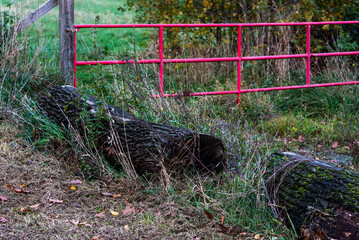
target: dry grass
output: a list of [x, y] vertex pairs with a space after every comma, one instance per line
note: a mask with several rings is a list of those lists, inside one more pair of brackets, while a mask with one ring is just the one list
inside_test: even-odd
[[[102, 239], [224, 239], [229, 237], [217, 231], [205, 216], [202, 209], [191, 206], [182, 205], [171, 199], [166, 191], [158, 190], [156, 194], [149, 193], [149, 187], [145, 188], [140, 185], [131, 185], [121, 178], [115, 179], [110, 178], [93, 181], [74, 185], [69, 182], [75, 179], [81, 179], [77, 174], [76, 167], [69, 167], [57, 158], [36, 152], [16, 135], [22, 133], [14, 126], [3, 122], [0, 126], [0, 173], [0, 195], [7, 198], [1, 205], [0, 216], [9, 221], [0, 223], [0, 239], [90, 239], [97, 236]], [[124, 216], [123, 211], [128, 203], [135, 207], [135, 212]], [[30, 194], [14, 192], [10, 187], [19, 189], [28, 190]], [[115, 198], [102, 195], [106, 192], [114, 194], [121, 194], [121, 197]], [[49, 199], [63, 200], [62, 204], [50, 204]], [[95, 215], [105, 210], [103, 218]], [[111, 210], [120, 213], [116, 216], [111, 214]], [[72, 184], [76, 189], [71, 189]]]

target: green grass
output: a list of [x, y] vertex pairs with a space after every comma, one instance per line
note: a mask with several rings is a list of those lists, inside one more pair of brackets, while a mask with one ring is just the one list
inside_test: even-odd
[[[82, 29], [77, 35], [77, 60], [107, 60], [118, 59], [122, 60], [126, 57], [135, 58], [137, 52], [148, 47], [148, 40], [150, 32], [148, 30], [140, 29], [132, 30], [134, 29]], [[36, 57], [36, 65], [40, 68], [46, 68], [43, 70], [57, 72], [59, 67], [59, 33], [58, 12], [60, 7], [56, 7], [28, 28], [19, 38], [27, 42], [27, 49], [28, 59], [32, 59]], [[123, 5], [125, 1], [112, 1], [81, 0], [75, 2], [75, 24], [110, 24], [133, 23], [134, 12], [123, 12], [116, 10]], [[46, 1], [0, 1], [0, 9], [5, 10], [10, 9], [17, 13], [18, 18], [20, 19], [36, 9]], [[80, 83], [85, 82], [85, 83], [93, 81], [93, 73], [91, 67], [84, 67], [78, 69], [77, 75]], [[9, 8], [7, 4], [14, 2]]]

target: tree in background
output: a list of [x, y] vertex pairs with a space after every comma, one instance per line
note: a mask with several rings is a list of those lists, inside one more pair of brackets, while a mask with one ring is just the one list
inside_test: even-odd
[[[183, 0], [126, 0], [125, 8], [120, 6], [119, 10], [134, 10], [136, 14], [135, 21], [141, 23], [243, 23], [266, 22], [305, 22], [328, 21], [355, 20], [359, 18], [359, 2], [355, 0], [335, 0], [331, 1], [323, 0], [281, 0], [277, 1], [271, 0]], [[305, 53], [306, 33], [305, 27], [259, 27], [257, 28], [246, 28], [242, 30], [242, 55], [264, 55]], [[228, 56], [228, 50], [236, 53], [237, 43], [237, 28], [193, 28], [184, 30], [180, 28], [166, 28], [166, 38], [167, 47], [171, 49], [171, 55], [183, 55], [183, 48], [207, 48], [212, 47], [210, 53]], [[311, 50], [316, 53], [329, 48], [339, 50], [352, 50], [358, 46], [355, 42], [359, 43], [359, 25], [337, 26], [324, 25], [316, 28], [312, 33], [312, 43]], [[275, 63], [274, 67], [282, 78], [290, 70], [289, 61], [285, 60]], [[341, 43], [337, 43], [340, 38]]]
[[[231, 1], [227, 0], [153, 0], [126, 0], [126, 7], [120, 7], [119, 10], [127, 10], [134, 9], [136, 13], [136, 21], [150, 23], [232, 23], [241, 22], [245, 23], [258, 22], [281, 22], [330, 21], [353, 20], [359, 18], [359, 2], [356, 0], [335, 0], [331, 1], [323, 0], [298, 0], [300, 1], [288, 0], [277, 1], [271, 0], [254, 0], [250, 1], [242, 0], [235, 0]], [[223, 38], [228, 32], [217, 29], [216, 35], [217, 44], [219, 44]], [[353, 28], [350, 34], [356, 34], [358, 40], [359, 29], [356, 25], [356, 32]], [[178, 34], [178, 29], [171, 29], [174, 35]]]

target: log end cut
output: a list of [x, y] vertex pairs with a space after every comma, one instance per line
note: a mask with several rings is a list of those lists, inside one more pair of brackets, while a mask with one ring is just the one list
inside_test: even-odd
[[196, 159], [194, 162], [195, 167], [198, 169], [206, 169], [212, 171], [220, 172], [220, 171], [224, 170], [225, 166], [225, 158], [224, 149], [221, 140], [212, 136], [203, 134], [199, 134], [198, 137], [199, 149], [199, 153], [197, 157], [198, 161]]

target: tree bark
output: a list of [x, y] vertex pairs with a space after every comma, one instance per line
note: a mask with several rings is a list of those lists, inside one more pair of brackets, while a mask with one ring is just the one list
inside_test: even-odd
[[158, 173], [165, 167], [167, 171], [170, 171], [178, 173], [191, 167], [212, 171], [220, 171], [224, 169], [225, 165], [225, 160], [224, 149], [221, 140], [212, 136], [198, 133], [186, 128], [178, 128], [171, 126], [152, 123], [141, 120], [126, 112], [118, 108], [96, 100], [93, 96], [81, 96], [77, 89], [71, 86], [63, 86], [50, 89], [47, 93], [40, 97], [38, 105], [44, 115], [49, 117], [58, 123], [66, 126], [70, 125], [79, 131], [81, 135], [87, 138], [96, 132], [96, 145], [102, 149], [106, 159], [113, 165], [125, 168], [132, 164], [138, 174], [153, 173]]
[[350, 171], [332, 166], [314, 159], [289, 152], [290, 153], [275, 153], [270, 157], [267, 165], [266, 184], [269, 200], [273, 209], [285, 224], [291, 226], [292, 224], [303, 239], [359, 239], [359, 175]]

